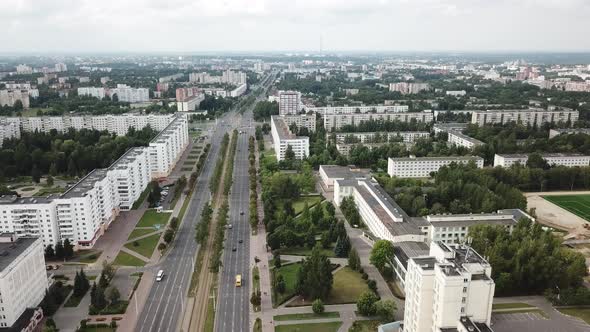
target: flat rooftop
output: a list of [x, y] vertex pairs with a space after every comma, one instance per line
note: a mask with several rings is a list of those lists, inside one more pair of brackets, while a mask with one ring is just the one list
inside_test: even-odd
[[412, 161], [435, 161], [446, 160], [455, 161], [462, 160], [460, 161], [467, 160], [483, 160], [484, 159], [478, 156], [446, 156], [444, 157], [414, 157], [392, 158], [388, 158], [391, 160], [395, 162]]
[[[2, 271], [6, 268], [18, 257], [34, 243], [38, 239], [31, 237], [22, 237], [17, 239], [13, 242], [0, 242], [0, 271]], [[1, 237], [11, 236], [8, 234], [3, 233]]]
[[420, 257], [418, 258], [413, 258], [414, 262], [424, 270], [433, 270], [435, 265], [437, 262], [436, 258], [432, 257]]
[[399, 242], [393, 244], [394, 254], [407, 270], [407, 261], [411, 258], [416, 258], [429, 255], [429, 247], [427, 243], [421, 242]]
[[369, 171], [360, 169], [352, 166], [325, 165], [320, 166], [328, 178], [348, 179], [361, 178], [365, 178], [369, 177]]
[[471, 137], [464, 134], [459, 131], [452, 131], [447, 134], [452, 135], [453, 135], [465, 140], [466, 140], [474, 144], [476, 144], [481, 145], [485, 143], [481, 141]]
[[[590, 159], [590, 156], [586, 155], [571, 153], [573, 154], [563, 153], [541, 153], [540, 155], [544, 158], [548, 158], [573, 157], [571, 158], [578, 157], [589, 157]], [[510, 158], [517, 159], [528, 158], [529, 154], [496, 154], [499, 156], [506, 158]]]

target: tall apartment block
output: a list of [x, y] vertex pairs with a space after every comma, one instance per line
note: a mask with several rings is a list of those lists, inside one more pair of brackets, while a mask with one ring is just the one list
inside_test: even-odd
[[279, 91], [279, 115], [298, 114], [301, 108], [301, 93], [296, 91]]
[[411, 258], [408, 262], [408, 269], [405, 282], [406, 299], [404, 311], [403, 332], [421, 332], [444, 331], [449, 328], [453, 331], [462, 331], [485, 332], [491, 331], [490, 327], [492, 305], [495, 288], [495, 284], [491, 277], [491, 265], [474, 250], [468, 246], [456, 244], [452, 245], [439, 242], [431, 243], [429, 257]]

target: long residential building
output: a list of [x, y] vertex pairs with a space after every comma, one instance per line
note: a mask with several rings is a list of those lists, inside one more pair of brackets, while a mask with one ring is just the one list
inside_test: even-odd
[[283, 117], [279, 116], [271, 116], [271, 131], [275, 153], [278, 161], [284, 160], [288, 148], [290, 147], [294, 153], [296, 159], [305, 159], [309, 154], [309, 137], [303, 136], [298, 136], [291, 132]]
[[[389, 144], [391, 143], [385, 142], [379, 143], [336, 143], [335, 147], [340, 154], [344, 156], [348, 156], [352, 150], [356, 147], [366, 147], [372, 150]], [[411, 142], [398, 142], [397, 144], [403, 145], [406, 150], [410, 150], [415, 143]]]
[[476, 332], [490, 332], [492, 306], [495, 289], [495, 284], [491, 276], [491, 265], [473, 249], [464, 245], [448, 245], [444, 243], [436, 242], [431, 244], [428, 257], [410, 258], [408, 265], [408, 272], [406, 278], [406, 298], [404, 310], [404, 332], [458, 331]]
[[102, 169], [95, 169], [62, 194], [43, 197], [27, 197], [5, 196], [0, 197], [0, 209], [5, 232], [13, 232], [20, 236], [29, 236], [40, 237], [45, 245], [54, 245], [67, 239], [78, 248], [91, 248], [121, 210], [128, 210], [147, 187], [149, 181], [169, 175], [189, 142], [187, 115], [177, 114], [171, 118], [171, 122], [145, 147], [137, 147], [129, 150], [109, 167]]
[[281, 117], [288, 127], [294, 124], [299, 128], [307, 128], [308, 131], [312, 132], [316, 132], [316, 116], [315, 112], [310, 114], [299, 114], [295, 115], [289, 114], [281, 116]]
[[364, 105], [362, 106], [336, 106], [314, 107], [304, 107], [304, 111], [310, 111], [315, 112], [322, 115], [331, 114], [343, 114], [366, 113], [401, 113], [409, 111], [409, 105]]
[[94, 97], [99, 99], [103, 99], [106, 95], [105, 88], [101, 87], [79, 87], [77, 90], [78, 95], [81, 96], [89, 96]]
[[48, 287], [47, 273], [45, 268], [44, 249], [41, 238], [25, 237], [19, 238], [16, 234], [0, 231], [0, 304], [1, 308], [0, 321], [0, 331], [34, 331], [43, 318], [43, 311], [38, 307], [45, 295]]
[[[544, 153], [540, 156], [550, 165], [573, 167], [584, 167], [590, 165], [590, 156], [577, 154], [553, 153]], [[494, 159], [494, 167], [498, 166], [503, 167], [509, 167], [517, 163], [525, 167], [529, 157], [527, 154], [495, 154]]]
[[397, 132], [340, 132], [331, 134], [327, 134], [327, 136], [331, 135], [335, 136], [336, 143], [370, 143], [393, 142], [403, 142], [412, 143], [420, 139], [426, 139], [430, 137], [430, 132], [410, 131], [407, 132], [399, 131]]
[[10, 124], [18, 128], [20, 132], [49, 132], [54, 129], [60, 132], [65, 132], [72, 128], [77, 130], [86, 129], [93, 129], [101, 131], [106, 131], [120, 135], [125, 135], [131, 127], [140, 130], [147, 126], [155, 130], [160, 131], [167, 127], [174, 118], [172, 114], [163, 115], [153, 114], [143, 115], [127, 114], [121, 115], [75, 116], [53, 116], [31, 117], [0, 117], [0, 126]]
[[583, 134], [590, 135], [590, 128], [563, 128], [559, 129], [555, 128], [557, 129], [550, 129], [549, 132], [549, 137], [550, 139], [557, 136], [564, 134]]
[[389, 87], [389, 91], [395, 92], [399, 92], [402, 94], [414, 94], [418, 93], [422, 91], [425, 91], [430, 89], [430, 85], [427, 83], [412, 83], [400, 82], [398, 83], [390, 83]]
[[483, 158], [476, 156], [460, 156], [458, 157], [418, 157], [396, 158], [388, 158], [388, 174], [393, 177], [393, 176], [403, 178], [421, 178], [430, 177], [431, 172], [437, 172], [441, 167], [446, 166], [452, 163], [465, 164], [472, 162], [479, 168], [483, 168]]
[[138, 103], [145, 102], [149, 101], [149, 89], [145, 88], [133, 88], [128, 86], [124, 84], [117, 84], [117, 88], [109, 89], [109, 93], [112, 99], [115, 94], [120, 102]]
[[428, 123], [433, 121], [433, 114], [429, 111], [425, 111], [423, 112], [414, 112], [392, 113], [364, 113], [342, 114], [326, 114], [324, 117], [324, 127], [328, 132], [338, 130], [345, 126], [350, 125], [354, 126], [358, 125], [362, 122], [371, 121], [391, 121], [412, 122], [412, 121]]
[[524, 125], [534, 125], [541, 126], [546, 123], [570, 123], [571, 126], [579, 119], [579, 112], [575, 110], [563, 108], [551, 108], [547, 110], [535, 108], [531, 108], [530, 109], [502, 110], [473, 111], [472, 116], [471, 123], [480, 125], [481, 126], [488, 124], [503, 124], [511, 122], [520, 123]]
[[470, 149], [472, 149], [478, 146], [484, 145], [485, 143], [481, 141], [471, 137], [464, 134], [459, 131], [448, 131], [448, 141], [451, 145], [455, 145], [460, 147], [464, 147]]
[[10, 122], [8, 123], [0, 123], [0, 147], [2, 146], [5, 139], [20, 138], [21, 136], [21, 132], [18, 123]]

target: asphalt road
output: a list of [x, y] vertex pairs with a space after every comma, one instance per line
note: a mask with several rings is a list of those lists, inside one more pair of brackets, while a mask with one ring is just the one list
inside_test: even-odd
[[139, 332], [152, 331], [174, 331], [177, 327], [185, 306], [186, 298], [198, 246], [195, 240], [195, 224], [200, 221], [200, 217], [203, 205], [210, 200], [209, 182], [219, 154], [220, 143], [224, 135], [228, 130], [227, 121], [233, 114], [227, 114], [218, 121], [217, 125], [213, 128], [214, 132], [211, 136], [211, 148], [203, 169], [198, 179], [183, 221], [171, 248], [162, 262], [153, 269], [158, 270], [163, 268], [166, 277], [160, 282], [155, 282], [151, 289], [137, 323], [135, 330]]
[[[232, 225], [232, 229], [227, 230], [225, 243], [222, 269], [218, 293], [216, 320], [216, 331], [245, 331], [249, 330], [249, 257], [250, 245], [249, 206], [248, 139], [253, 133], [253, 129], [248, 128], [253, 113], [249, 111], [245, 113], [238, 129], [245, 133], [239, 134], [233, 172], [233, 183], [229, 200], [230, 211], [229, 216], [229, 221]], [[235, 277], [238, 273], [242, 275], [242, 287], [235, 287]]]

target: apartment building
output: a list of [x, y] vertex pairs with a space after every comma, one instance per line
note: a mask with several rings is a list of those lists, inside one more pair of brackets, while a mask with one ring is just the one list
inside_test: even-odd
[[408, 264], [408, 271], [405, 279], [406, 285], [406, 298], [404, 310], [404, 332], [425, 332], [453, 330], [457, 331], [484, 332], [490, 331], [491, 316], [493, 297], [495, 290], [495, 284], [491, 277], [491, 265], [482, 257], [470, 247], [463, 245], [449, 245], [438, 242], [433, 242], [430, 247], [429, 256], [409, 259]]
[[465, 90], [455, 90], [453, 91], [446, 91], [446, 95], [449, 96], [459, 97], [467, 95]]
[[120, 102], [138, 103], [145, 102], [149, 101], [149, 89], [145, 88], [132, 88], [124, 84], [117, 84], [117, 88], [111, 89], [109, 91], [109, 95], [113, 98], [115, 94]]
[[426, 139], [430, 137], [430, 133], [428, 132], [413, 131], [403, 132], [397, 131], [399, 132], [340, 132], [332, 134], [327, 134], [327, 136], [331, 135], [335, 136], [336, 143], [369, 143], [392, 142], [402, 142], [413, 143], [420, 139]]
[[458, 131], [461, 132], [467, 128], [468, 124], [466, 123], [441, 123], [439, 122], [434, 124], [432, 129], [435, 134], [438, 134], [442, 132]]
[[189, 73], [189, 82], [208, 84], [213, 83], [223, 83], [237, 85], [247, 84], [247, 74], [243, 72], [238, 71], [234, 71], [227, 69], [229, 70], [224, 71], [221, 76], [214, 76], [209, 74], [205, 72], [197, 73]]
[[28, 109], [30, 106], [30, 98], [28, 90], [24, 90], [18, 89], [12, 90], [4, 89], [0, 91], [0, 106], [10, 106], [10, 107], [14, 106], [17, 101], [21, 102], [24, 109]]
[[[553, 153], [545, 153], [540, 155], [550, 165], [572, 167], [584, 167], [590, 165], [590, 156], [575, 154]], [[526, 165], [529, 156], [525, 154], [495, 154], [494, 159], [494, 167], [498, 166], [503, 167], [509, 167], [517, 163], [524, 166]]]
[[590, 128], [562, 128], [560, 129], [550, 129], [549, 132], [549, 137], [550, 139], [563, 134], [583, 134], [590, 135]]
[[170, 114], [166, 115], [152, 114], [145, 115], [125, 114], [122, 115], [77, 116], [49, 117], [51, 116], [33, 117], [0, 117], [0, 126], [11, 125], [19, 129], [19, 137], [21, 132], [43, 132], [47, 133], [54, 129], [60, 132], [65, 132], [72, 128], [77, 130], [86, 129], [92, 129], [114, 133], [118, 135], [126, 135], [130, 127], [140, 130], [149, 125], [153, 129], [159, 131], [163, 130], [174, 119], [174, 115]]
[[479, 168], [483, 168], [483, 158], [475, 156], [460, 156], [458, 157], [419, 157], [397, 158], [388, 158], [388, 174], [393, 177], [394, 176], [402, 178], [421, 178], [430, 177], [431, 172], [437, 172], [441, 167], [446, 166], [452, 163], [465, 164], [472, 162]]
[[[340, 154], [344, 156], [348, 156], [353, 149], [357, 147], [365, 147], [371, 150], [381, 147], [391, 143], [384, 142], [380, 143], [336, 143], [335, 147]], [[415, 144], [410, 142], [400, 142], [396, 144], [400, 144], [404, 146], [407, 151]]]
[[315, 112], [310, 114], [300, 114], [294, 115], [290, 114], [282, 116], [281, 117], [286, 124], [289, 128], [293, 123], [299, 128], [306, 128], [310, 132], [316, 132], [316, 121], [317, 121]]
[[280, 161], [285, 159], [285, 154], [289, 146], [290, 146], [294, 153], [296, 159], [305, 159], [309, 154], [309, 138], [305, 136], [297, 136], [291, 132], [283, 117], [279, 116], [271, 116], [271, 132], [273, 141], [273, 145], [277, 160]]
[[2, 309], [0, 317], [0, 330], [7, 330], [12, 328], [16, 331], [33, 331], [40, 322], [43, 316], [42, 310], [37, 308], [45, 295], [48, 285], [47, 274], [45, 270], [44, 249], [41, 238], [25, 237], [19, 237], [15, 234], [5, 232], [0, 234], [0, 280], [0, 305]]
[[242, 84], [241, 84], [234, 89], [229, 91], [229, 96], [232, 97], [238, 97], [246, 93], [247, 89], [247, 85], [248, 84], [244, 83]]
[[187, 112], [194, 111], [198, 108], [200, 104], [205, 98], [204, 94], [198, 94], [183, 99], [177, 102], [177, 111], [182, 112]]
[[279, 91], [278, 95], [279, 103], [279, 115], [298, 114], [301, 109], [301, 93], [296, 91]]
[[21, 137], [20, 126], [16, 123], [13, 122], [9, 123], [0, 123], [0, 147], [2, 146], [5, 139], [17, 138], [17, 139]]
[[183, 101], [191, 97], [200, 95], [204, 94], [201, 88], [197, 87], [186, 87], [184, 88], [178, 88], [175, 90], [176, 100], [179, 101]]
[[433, 114], [429, 111], [425, 111], [423, 112], [386, 113], [363, 113], [355, 114], [357, 113], [349, 114], [326, 114], [324, 117], [324, 128], [329, 132], [339, 130], [343, 127], [348, 125], [355, 126], [362, 122], [371, 121], [393, 121], [410, 122], [414, 121], [419, 122], [433, 122]]
[[459, 131], [449, 131], [448, 134], [448, 142], [452, 145], [463, 147], [470, 149], [472, 149], [478, 146], [484, 145], [485, 143], [474, 138], [468, 136], [464, 134]]
[[570, 123], [571, 126], [579, 119], [579, 112], [575, 110], [563, 108], [551, 108], [547, 110], [535, 108], [531, 108], [530, 109], [504, 110], [473, 111], [472, 116], [471, 123], [480, 125], [481, 126], [488, 124], [503, 124], [511, 122], [520, 123], [524, 125], [534, 125], [541, 126], [546, 123]]
[[343, 114], [366, 113], [401, 113], [409, 111], [409, 105], [370, 105], [368, 106], [337, 106], [315, 107], [304, 107], [305, 111], [310, 111], [315, 112], [322, 115], [331, 114]]
[[44, 245], [55, 244], [67, 239], [78, 248], [92, 248], [104, 231], [122, 210], [129, 210], [153, 178], [157, 179], [169, 175], [189, 141], [187, 116], [176, 114], [171, 121], [146, 147], [137, 147], [129, 150], [109, 167], [104, 169], [95, 169], [62, 194], [43, 197], [28, 197], [4, 196], [0, 197], [0, 231], [13, 232], [20, 236], [31, 236], [40, 237]]
[[395, 92], [399, 92], [402, 94], [415, 94], [424, 91], [430, 90], [430, 85], [427, 83], [411, 83], [401, 82], [399, 83], [390, 83], [389, 87], [389, 91]]
[[81, 96], [89, 96], [94, 97], [99, 99], [103, 99], [106, 95], [106, 93], [105, 88], [101, 87], [79, 87], [77, 90], [78, 95]]
[[172, 82], [183, 77], [185, 75], [182, 73], [177, 73], [179, 74], [174, 74], [166, 76], [160, 77], [158, 80], [159, 83]]

